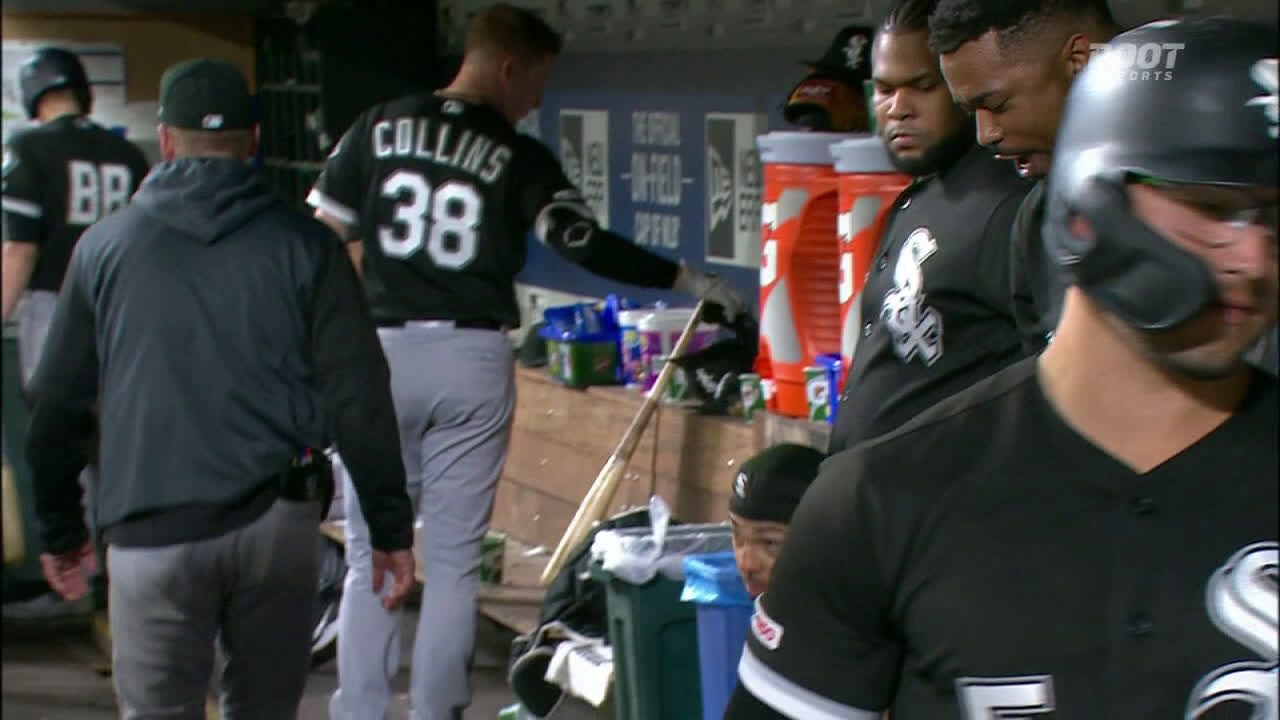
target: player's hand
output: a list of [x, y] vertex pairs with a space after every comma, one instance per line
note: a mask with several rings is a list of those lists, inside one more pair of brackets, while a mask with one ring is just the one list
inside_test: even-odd
[[718, 304], [723, 308], [726, 319], [731, 322], [746, 309], [746, 303], [724, 279], [714, 274], [702, 272], [682, 262], [673, 289], [686, 293], [698, 299]]
[[392, 585], [383, 599], [383, 605], [386, 610], [391, 611], [398, 609], [404, 602], [413, 586], [415, 565], [414, 558], [411, 550], [405, 549], [388, 553], [375, 550], [372, 554], [373, 574], [373, 590], [376, 595], [381, 593], [386, 573], [392, 574]]
[[61, 597], [68, 601], [76, 601], [89, 593], [89, 576], [96, 573], [96, 556], [92, 543], [86, 542], [82, 546], [70, 552], [59, 554], [42, 553], [40, 557], [41, 568], [46, 581]]

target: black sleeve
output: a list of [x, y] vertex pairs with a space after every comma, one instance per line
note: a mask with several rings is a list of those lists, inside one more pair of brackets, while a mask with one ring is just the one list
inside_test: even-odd
[[323, 169], [306, 199], [308, 204], [323, 211], [353, 229], [358, 225], [363, 196], [369, 184], [368, 174], [367, 113], [357, 119], [334, 147], [326, 161]]
[[3, 240], [41, 244], [44, 237], [44, 207], [45, 179], [34, 155], [26, 149], [19, 136], [3, 148], [3, 189], [0, 198], [3, 214]]
[[895, 696], [904, 647], [889, 620], [892, 594], [886, 569], [893, 566], [884, 540], [888, 524], [879, 500], [867, 481], [870, 471], [865, 452], [867, 444], [828, 459], [793, 517], [767, 592], [757, 600], [739, 670], [739, 683], [725, 715], [725, 720], [841, 718], [852, 720], [878, 720]]
[[1025, 189], [1020, 189], [1003, 197], [988, 217], [981, 236], [978, 263], [981, 275], [981, 291], [983, 300], [991, 306], [1016, 317], [1013, 307], [1013, 300], [1018, 294], [1013, 282], [1014, 265], [1011, 256], [1014, 247], [1010, 241], [1013, 234], [1016, 220], [1026, 193]]
[[40, 525], [41, 539], [47, 552], [59, 554], [74, 550], [88, 539], [81, 506], [82, 492], [78, 477], [92, 456], [95, 422], [93, 410], [97, 395], [98, 359], [96, 351], [93, 300], [93, 276], [95, 265], [90, 258], [91, 238], [85, 237], [76, 245], [53, 314], [41, 360], [34, 374], [30, 390], [33, 409], [27, 436], [26, 453], [33, 473], [36, 516]]
[[407, 549], [413, 545], [413, 512], [406, 488], [406, 475], [402, 461], [398, 427], [390, 389], [390, 373], [366, 299], [352, 265], [342, 256], [344, 249], [328, 228], [322, 228], [324, 249], [320, 256], [312, 308], [312, 348], [317, 378], [326, 403], [337, 448], [355, 486], [362, 511], [369, 525], [372, 546], [380, 552]]
[[517, 154], [521, 159], [521, 174], [518, 181], [519, 202], [524, 221], [533, 228], [536, 237], [563, 257], [597, 275], [634, 286], [668, 289], [674, 286], [679, 269], [678, 264], [637, 245], [619, 234], [601, 228], [578, 188], [568, 180], [559, 162], [546, 147], [534, 139], [521, 136]]
[[1015, 323], [1023, 340], [1024, 349], [1030, 353], [1037, 354], [1045, 348], [1050, 328], [1046, 327], [1046, 298], [1050, 291], [1047, 258], [1042, 239], [1041, 224], [1043, 217], [1044, 181], [1040, 181], [1025, 197], [1014, 220], [1010, 237], [1010, 278]]

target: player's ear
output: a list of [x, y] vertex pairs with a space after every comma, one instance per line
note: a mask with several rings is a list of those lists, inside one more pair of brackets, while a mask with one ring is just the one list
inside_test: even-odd
[[1078, 33], [1071, 36], [1063, 47], [1063, 59], [1068, 72], [1072, 78], [1083, 69], [1090, 59], [1094, 51], [1093, 46], [1088, 37]]
[[175, 151], [173, 139], [166, 125], [160, 123], [157, 127], [157, 131], [162, 159], [166, 161], [174, 159]]
[[498, 65], [498, 73], [504, 85], [509, 85], [513, 80], [516, 70], [514, 57], [510, 55], [503, 55], [500, 59]]

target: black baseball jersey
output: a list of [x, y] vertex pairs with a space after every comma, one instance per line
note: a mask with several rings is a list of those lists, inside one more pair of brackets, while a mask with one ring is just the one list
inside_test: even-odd
[[1029, 352], [1038, 353], [1046, 347], [1052, 336], [1060, 313], [1066, 284], [1049, 255], [1043, 239], [1043, 227], [1047, 198], [1047, 179], [1041, 179], [1028, 193], [1015, 219], [1010, 238], [1012, 265], [1013, 300], [1016, 320], [1026, 348]]
[[59, 291], [75, 243], [88, 226], [127, 203], [148, 172], [148, 164], [142, 152], [134, 144], [83, 116], [67, 115], [15, 134], [4, 147], [3, 182], [3, 209], [5, 240], [39, 244], [39, 252], [28, 287], [34, 290]]
[[513, 328], [521, 323], [512, 281], [525, 265], [529, 229], [545, 244], [591, 271], [632, 284], [669, 288], [674, 282], [678, 266], [599, 228], [590, 209], [553, 154], [537, 140], [520, 133], [491, 106], [425, 92], [375, 106], [361, 115], [334, 149], [307, 202], [355, 229], [364, 247], [363, 272], [374, 316], [384, 322], [424, 319], [496, 321]]
[[934, 403], [1024, 356], [1011, 305], [1009, 241], [1011, 224], [1030, 183], [1019, 178], [1009, 162], [998, 160], [982, 147], [976, 145], [942, 174], [916, 180], [898, 196], [861, 292], [860, 318], [862, 326], [831, 436], [829, 451], [833, 453], [895, 428]]
[[768, 592], [757, 604], [727, 720], [778, 718], [878, 720], [886, 709], [894, 720], [989, 720], [993, 718], [1246, 720], [1274, 716], [1277, 699], [1277, 414], [1276, 379], [1259, 372], [1238, 411], [1215, 430], [1153, 470], [1140, 475], [1075, 432], [1055, 411], [1040, 387], [1033, 357], [974, 384], [891, 432], [829, 459], [795, 515]]

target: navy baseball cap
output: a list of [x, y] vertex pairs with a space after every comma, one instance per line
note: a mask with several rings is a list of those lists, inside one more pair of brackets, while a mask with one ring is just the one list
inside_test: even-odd
[[179, 63], [166, 70], [161, 79], [159, 117], [160, 123], [176, 128], [192, 130], [217, 131], [242, 130], [252, 128], [255, 124], [252, 103], [246, 79], [238, 67], [228, 62], [206, 58], [200, 58]]

